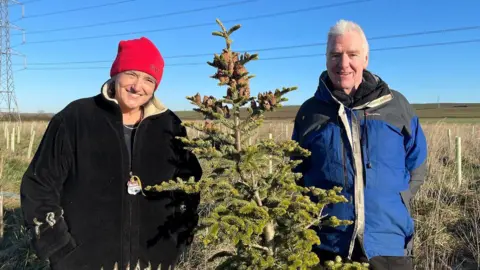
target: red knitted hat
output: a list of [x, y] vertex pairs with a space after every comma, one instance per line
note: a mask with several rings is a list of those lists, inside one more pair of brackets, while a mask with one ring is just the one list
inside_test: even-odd
[[110, 76], [112, 77], [121, 72], [131, 70], [141, 71], [151, 75], [156, 79], [157, 83], [155, 89], [158, 87], [163, 76], [164, 64], [164, 60], [161, 54], [155, 45], [148, 39], [144, 37], [138, 38], [140, 39], [124, 40], [119, 42], [117, 56], [111, 67]]

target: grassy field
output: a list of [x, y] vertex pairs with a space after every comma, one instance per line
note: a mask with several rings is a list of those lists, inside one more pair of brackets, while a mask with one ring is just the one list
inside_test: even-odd
[[[444, 119], [455, 123], [462, 122], [466, 122], [470, 123], [475, 122], [480, 122], [480, 103], [462, 104], [442, 103], [440, 104], [412, 104], [421, 119], [432, 122]], [[266, 113], [266, 119], [271, 120], [293, 120], [300, 106], [285, 106], [274, 112]], [[182, 119], [189, 120], [200, 120], [201, 115], [199, 113], [192, 111], [178, 111], [177, 113]]]
[[[478, 110], [480, 118], [480, 106], [470, 109], [471, 115], [465, 115], [464, 119], [474, 119], [470, 121], [458, 121], [454, 123], [450, 120], [433, 121], [427, 117], [423, 119], [429, 147], [427, 178], [414, 202], [414, 216], [416, 221], [415, 260], [417, 269], [480, 269], [480, 122], [472, 111]], [[20, 135], [15, 134], [14, 151], [11, 146], [12, 140], [12, 124], [0, 124], [0, 129], [5, 132], [6, 127], [9, 136], [8, 147], [5, 135], [0, 137], [0, 187], [5, 192], [18, 193], [21, 177], [29, 162], [28, 151], [32, 131], [36, 132], [32, 147], [32, 152], [36, 150], [46, 126], [47, 122], [24, 122], [16, 131], [20, 130]], [[18, 199], [6, 196], [4, 200], [5, 216], [5, 234], [0, 246], [0, 270], [9, 269], [48, 269], [46, 265], [38, 261], [30, 248], [22, 223]], [[259, 138], [266, 138], [270, 132], [276, 140], [281, 141], [290, 138], [292, 122], [290, 117], [284, 117], [283, 120], [268, 120], [252, 138], [252, 144]], [[182, 263], [181, 269], [208, 269], [205, 265], [206, 257], [216, 250], [202, 248], [200, 244], [195, 241]], [[454, 140], [456, 136], [461, 136], [463, 145], [463, 182], [459, 185], [456, 179], [455, 152]], [[196, 132], [189, 129], [189, 136], [197, 136]], [[424, 110], [438, 110], [438, 108], [424, 108]], [[448, 141], [448, 129], [452, 132]]]
[[[435, 122], [442, 119], [450, 122], [457, 123], [461, 122], [468, 123], [476, 123], [480, 122], [480, 103], [445, 103], [435, 104], [431, 103], [429, 104], [413, 104], [413, 106], [416, 110], [420, 118], [429, 122]], [[300, 106], [286, 106], [274, 112], [266, 113], [266, 119], [271, 120], [282, 120], [284, 121], [292, 119], [293, 120]], [[50, 113], [26, 113], [21, 114], [21, 118], [26, 121], [47, 121], [54, 115]], [[194, 111], [175, 111], [183, 120], [201, 120], [201, 114]]]

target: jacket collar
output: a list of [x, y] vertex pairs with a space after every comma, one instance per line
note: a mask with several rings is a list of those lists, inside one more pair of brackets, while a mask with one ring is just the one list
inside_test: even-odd
[[[382, 81], [380, 77], [368, 71], [364, 71], [365, 75], [371, 77], [369, 78], [374, 78], [374, 83], [378, 84], [382, 83], [386, 88], [383, 94], [374, 99], [368, 101], [351, 109], [363, 109], [377, 107], [382, 105], [388, 102], [393, 99], [393, 95], [387, 85]], [[315, 98], [324, 102], [342, 105], [343, 107], [343, 103], [337, 99], [329, 88], [327, 83], [328, 75], [327, 71], [324, 71], [320, 76], [318, 86], [314, 96]]]
[[[151, 100], [144, 105], [143, 104], [144, 110], [144, 118], [166, 112], [168, 109], [161, 101], [154, 96]], [[112, 96], [108, 93], [109, 86], [114, 83], [113, 79], [108, 79], [101, 87], [101, 96], [106, 100], [111, 103], [118, 105], [118, 101]]]

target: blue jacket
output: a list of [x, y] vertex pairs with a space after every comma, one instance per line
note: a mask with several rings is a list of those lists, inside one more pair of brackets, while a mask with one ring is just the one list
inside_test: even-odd
[[295, 171], [303, 173], [302, 185], [329, 189], [335, 186], [341, 186], [343, 194], [350, 202], [328, 205], [324, 210], [323, 214], [336, 216], [340, 219], [353, 220], [354, 224], [349, 226], [313, 228], [318, 232], [321, 242], [317, 248], [333, 252], [343, 257], [351, 257], [356, 238], [362, 244], [363, 252], [369, 259], [376, 256], [400, 256], [411, 255], [414, 223], [410, 213], [410, 201], [424, 181], [427, 152], [426, 140], [418, 119], [411, 106], [403, 95], [390, 89], [382, 79], [368, 71], [364, 71], [364, 79], [356, 94], [352, 98], [339, 91], [329, 90], [330, 81], [326, 72], [322, 73], [316, 94], [304, 103], [297, 113], [294, 126], [293, 137], [302, 147], [309, 150], [311, 154]]

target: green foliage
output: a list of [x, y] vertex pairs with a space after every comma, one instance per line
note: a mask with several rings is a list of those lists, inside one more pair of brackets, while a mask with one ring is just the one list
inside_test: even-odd
[[[319, 264], [319, 258], [312, 251], [312, 246], [319, 244], [320, 240], [312, 228], [320, 226], [330, 226], [351, 225], [350, 221], [339, 220], [335, 217], [321, 216], [322, 210], [327, 204], [347, 202], [346, 198], [340, 195], [341, 189], [324, 190], [312, 187], [306, 188], [299, 186], [296, 182], [302, 175], [291, 172], [301, 161], [292, 159], [292, 157], [307, 157], [311, 154], [293, 141], [276, 142], [270, 139], [263, 140], [253, 145], [249, 145], [249, 136], [262, 124], [265, 113], [275, 111], [286, 100], [285, 95], [290, 92], [296, 90], [296, 87], [278, 89], [250, 96], [249, 80], [253, 78], [244, 66], [259, 56], [246, 53], [242, 55], [231, 50], [230, 35], [241, 27], [237, 24], [228, 30], [217, 20], [222, 30], [212, 33], [225, 39], [226, 47], [221, 54], [215, 54], [212, 62], [207, 63], [217, 70], [211, 77], [220, 81], [219, 86], [227, 86], [227, 94], [221, 98], [197, 95], [186, 98], [199, 108], [194, 109], [204, 115], [205, 124], [184, 123], [184, 125], [202, 132], [198, 138], [179, 138], [185, 146], [200, 158], [212, 162], [215, 166], [212, 173], [203, 177], [199, 182], [178, 180], [147, 188], [149, 191], [183, 190], [189, 193], [200, 193], [203, 203], [213, 205], [213, 209], [208, 216], [200, 220], [197, 235], [207, 247], [227, 242], [234, 246], [234, 251], [223, 251], [213, 256], [211, 260], [222, 259], [217, 269], [310, 269]], [[248, 116], [240, 119], [240, 109], [248, 105]]]
[[325, 267], [329, 270], [368, 270], [369, 268], [369, 264], [367, 263], [361, 263], [357, 262], [349, 263], [344, 263], [341, 258], [337, 256], [335, 261], [328, 261], [325, 265]]

